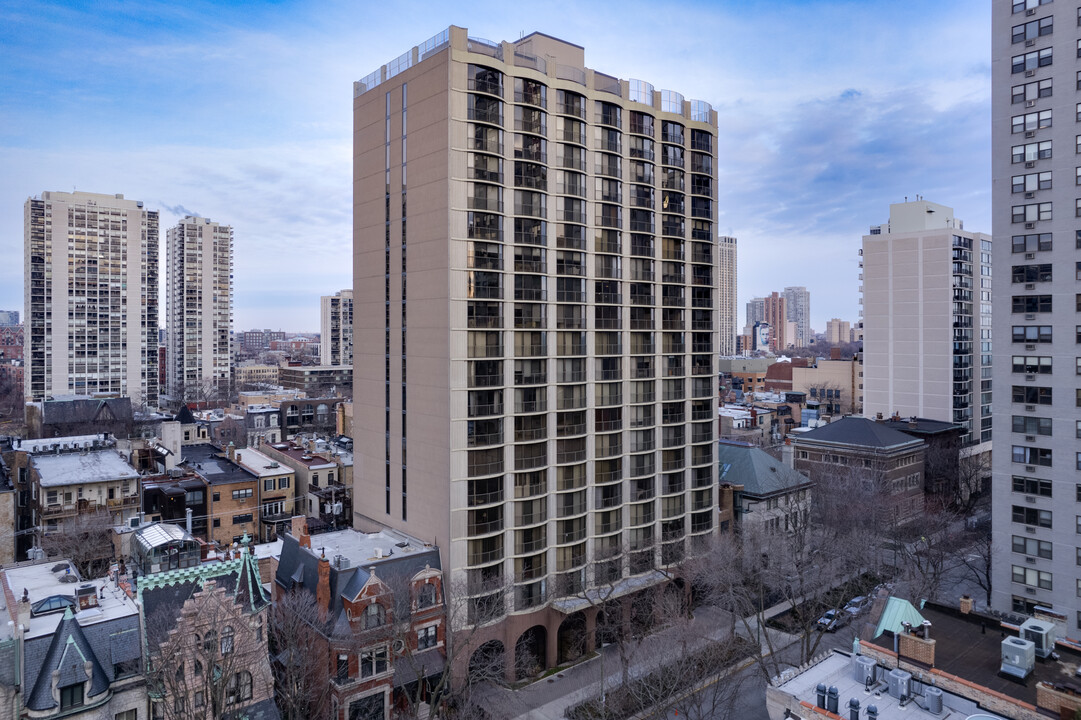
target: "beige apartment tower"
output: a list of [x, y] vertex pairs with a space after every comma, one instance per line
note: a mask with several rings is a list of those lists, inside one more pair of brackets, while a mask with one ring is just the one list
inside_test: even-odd
[[620, 595], [665, 580], [664, 571], [719, 532], [715, 459], [718, 332], [716, 221], [716, 114], [708, 104], [634, 80], [621, 80], [585, 67], [583, 48], [536, 32], [515, 42], [492, 43], [453, 26], [354, 84], [355, 446], [359, 463], [357, 527], [386, 524], [439, 544], [450, 579], [470, 599], [458, 625], [486, 623], [485, 635], [505, 651], [508, 675], [522, 652], [550, 667], [595, 620], [582, 593], [593, 585], [615, 586]]
[[353, 289], [345, 289], [333, 295], [321, 297], [320, 365], [327, 366], [353, 365]]
[[226, 398], [233, 375], [231, 346], [233, 315], [233, 228], [201, 217], [187, 216], [167, 230], [166, 253], [166, 356], [168, 393], [174, 403]]
[[126, 200], [123, 196], [82, 192], [46, 192], [28, 199], [24, 205], [25, 395], [29, 402], [64, 395], [118, 394], [152, 407], [158, 404], [158, 370], [159, 212], [146, 210], [141, 201]]
[[718, 293], [718, 327], [721, 356], [732, 356], [736, 354], [736, 339], [738, 323], [737, 316], [737, 251], [738, 243], [736, 237], [726, 236], [719, 236], [717, 241]]
[[954, 423], [963, 427], [962, 442], [972, 445], [991, 442], [991, 237], [985, 234], [965, 231], [952, 208], [920, 199], [890, 205], [889, 224], [873, 226], [861, 242], [861, 307], [863, 316], [864, 410], [867, 415], [918, 417]]

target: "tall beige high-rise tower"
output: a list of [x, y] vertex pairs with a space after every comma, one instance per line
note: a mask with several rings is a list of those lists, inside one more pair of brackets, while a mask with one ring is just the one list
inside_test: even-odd
[[1038, 605], [1062, 617], [1059, 635], [1077, 637], [1081, 624], [1081, 556], [1078, 552], [1081, 524], [1078, 487], [1081, 465], [1081, 409], [1081, 264], [1081, 126], [1076, 123], [1081, 107], [1077, 52], [1081, 38], [1076, 4], [1043, 0], [993, 0], [992, 7], [992, 218], [994, 233], [994, 262], [1000, 288], [994, 300], [994, 339], [1000, 354], [994, 366], [994, 432], [992, 520], [997, 551], [992, 600], [995, 609], [1030, 614]]
[[353, 289], [345, 289], [333, 295], [321, 297], [320, 365], [353, 365]]
[[736, 354], [737, 316], [737, 238], [728, 236], [720, 236], [717, 241], [718, 261], [718, 327], [721, 356], [731, 356]]
[[621, 595], [664, 579], [663, 568], [682, 559], [719, 531], [715, 456], [718, 334], [716, 248], [716, 114], [709, 105], [637, 80], [622, 80], [585, 67], [583, 48], [539, 33], [501, 44], [469, 37], [465, 29], [452, 27], [356, 83], [354, 104], [355, 444], [359, 465], [356, 526], [385, 523], [439, 543], [451, 581], [470, 597], [462, 624], [504, 617], [484, 630], [507, 651], [509, 669], [520, 651], [548, 665], [558, 662], [562, 640], [593, 623], [582, 594], [587, 587], [614, 584]]
[[806, 287], [800, 286], [784, 287], [783, 294], [785, 298], [786, 314], [786, 320], [794, 325], [795, 333], [787, 339], [794, 347], [807, 347], [811, 339], [810, 316], [810, 294]]
[[923, 200], [891, 204], [889, 224], [872, 227], [862, 241], [862, 307], [864, 327], [864, 413], [923, 417], [962, 425], [964, 444], [990, 443], [991, 434], [990, 271], [991, 238], [985, 234], [966, 231], [952, 208]]
[[233, 311], [233, 231], [231, 226], [222, 225], [205, 218], [188, 216], [166, 231], [166, 356], [168, 392], [174, 403], [225, 397], [232, 377], [233, 356], [231, 350]]
[[158, 212], [144, 209], [142, 201], [125, 200], [123, 196], [80, 192], [46, 192], [28, 199], [24, 205], [25, 393], [28, 400], [38, 401], [51, 396], [114, 393], [130, 397], [135, 404], [158, 405], [158, 341], [159, 243]]

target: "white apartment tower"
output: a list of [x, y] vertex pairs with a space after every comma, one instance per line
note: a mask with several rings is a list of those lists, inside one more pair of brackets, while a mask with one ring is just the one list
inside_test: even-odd
[[501, 617], [483, 631], [504, 649], [510, 670], [521, 651], [547, 666], [558, 662], [559, 637], [587, 632], [577, 611], [585, 588], [615, 583], [626, 591], [664, 581], [663, 568], [678, 562], [719, 532], [715, 461], [718, 333], [716, 199], [717, 116], [709, 104], [636, 80], [621, 80], [584, 66], [584, 48], [538, 33], [500, 44], [476, 38], [453, 26], [354, 84], [355, 447], [364, 468], [357, 492], [368, 499], [353, 520], [361, 529], [383, 523], [439, 543], [451, 581], [469, 597], [464, 625]]
[[353, 365], [353, 289], [345, 289], [331, 296], [321, 296], [321, 307], [320, 364], [324, 366]]
[[786, 300], [786, 320], [794, 324], [794, 334], [787, 339], [797, 347], [806, 347], [812, 339], [810, 325], [810, 294], [806, 287], [801, 286], [785, 287], [783, 293]]
[[891, 205], [889, 224], [873, 227], [863, 239], [861, 251], [864, 385], [864, 413], [870, 416], [899, 414], [955, 423], [963, 427], [962, 442], [971, 445], [991, 442], [991, 237], [985, 234], [965, 231], [951, 208], [920, 199]]
[[1077, 4], [1044, 0], [994, 0], [992, 7], [992, 219], [995, 232], [994, 256], [1002, 287], [994, 302], [994, 331], [998, 347], [1011, 354], [995, 364], [994, 433], [1000, 443], [993, 456], [993, 528], [998, 555], [993, 580], [993, 604], [998, 610], [1030, 613], [1039, 605], [1061, 618], [1059, 636], [1078, 637], [1081, 630], [1081, 504], [1081, 418], [1081, 296], [1078, 285], [1081, 275], [1081, 126], [1076, 122], [1081, 112], [1081, 78], [1077, 68], [1081, 34]]
[[80, 192], [45, 192], [24, 203], [25, 394], [28, 401], [39, 401], [51, 396], [113, 393], [130, 397], [135, 404], [158, 405], [158, 342], [159, 244], [158, 212], [144, 209], [142, 201], [125, 200], [123, 196]]
[[718, 327], [721, 356], [732, 356], [736, 354], [737, 316], [737, 238], [729, 236], [720, 236], [717, 241], [718, 295]]
[[167, 230], [166, 251], [166, 356], [168, 392], [174, 403], [221, 397], [227, 392], [232, 377], [233, 357], [231, 350], [233, 311], [233, 228], [204, 218], [189, 215]]

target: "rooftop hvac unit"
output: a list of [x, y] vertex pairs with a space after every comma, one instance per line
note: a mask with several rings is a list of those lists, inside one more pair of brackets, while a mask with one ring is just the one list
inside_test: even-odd
[[939, 687], [930, 686], [925, 688], [924, 693], [927, 711], [936, 715], [941, 714], [943, 707], [943, 692]]
[[347, 557], [340, 555], [334, 555], [334, 567], [339, 570], [349, 569], [350, 565], [350, 561]]
[[1036, 656], [1047, 659], [1053, 651], [1055, 646], [1055, 624], [1034, 619], [1028, 619], [1020, 627], [1021, 637], [1034, 643]]
[[1033, 670], [1035, 663], [1036, 648], [1032, 641], [1015, 637], [1008, 637], [1001, 642], [1001, 661], [1000, 672], [1022, 680], [1026, 678]]
[[865, 655], [858, 655], [853, 658], [854, 680], [859, 683], [866, 685], [873, 684], [876, 678], [876, 669], [877, 665], [874, 659]]
[[910, 696], [911, 673], [898, 669], [893, 669], [887, 674], [888, 688], [888, 692], [890, 696], [897, 699]]

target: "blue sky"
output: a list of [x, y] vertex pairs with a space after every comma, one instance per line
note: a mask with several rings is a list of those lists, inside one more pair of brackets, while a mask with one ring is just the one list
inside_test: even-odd
[[968, 229], [990, 232], [990, 9], [987, 0], [876, 2], [870, 0], [586, 3], [557, 0], [540, 5], [501, 2], [441, 3], [304, 2], [172, 3], [142, 2], [0, 2], [0, 309], [22, 309], [22, 206], [27, 197], [49, 189], [120, 193], [161, 211], [163, 229], [189, 211], [234, 226], [236, 247], [235, 328], [318, 329], [318, 297], [351, 285], [351, 83], [453, 23], [497, 42], [537, 30], [586, 46], [587, 66], [708, 101], [719, 111], [719, 231], [739, 238], [739, 322], [746, 299], [791, 285], [806, 285], [812, 294], [812, 327], [821, 331], [832, 316], [855, 320], [858, 310], [857, 252], [862, 234], [888, 218], [888, 205], [916, 195], [953, 207]]

